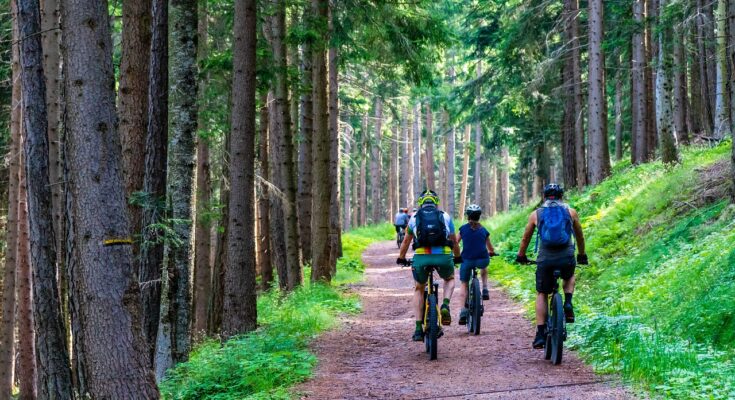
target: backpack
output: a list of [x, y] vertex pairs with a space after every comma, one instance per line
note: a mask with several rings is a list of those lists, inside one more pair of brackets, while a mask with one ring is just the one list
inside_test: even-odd
[[447, 235], [447, 231], [444, 219], [444, 213], [434, 207], [423, 207], [416, 212], [416, 240], [414, 244], [414, 248], [421, 247], [427, 247], [444, 246], [448, 244]]
[[554, 202], [537, 210], [538, 230], [536, 246], [538, 250], [538, 242], [540, 241], [544, 247], [551, 248], [558, 248], [567, 246], [572, 238], [573, 232], [573, 227], [571, 215], [567, 207]]

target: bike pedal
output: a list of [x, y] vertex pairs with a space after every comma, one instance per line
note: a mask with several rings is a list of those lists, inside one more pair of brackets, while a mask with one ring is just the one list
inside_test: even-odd
[[441, 338], [444, 334], [444, 333], [443, 329], [440, 329], [437, 335], [437, 338]]

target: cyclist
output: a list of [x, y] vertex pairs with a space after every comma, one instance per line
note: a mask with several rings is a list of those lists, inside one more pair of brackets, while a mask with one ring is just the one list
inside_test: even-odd
[[403, 230], [405, 230], [408, 224], [410, 218], [406, 211], [407, 209], [402, 208], [394, 215], [394, 224], [397, 235]]
[[[576, 211], [563, 202], [564, 189], [559, 185], [551, 182], [544, 189], [544, 201], [540, 207], [529, 215], [528, 221], [515, 262], [525, 264], [529, 263], [526, 252], [536, 227], [540, 227], [537, 239], [538, 250], [536, 274], [536, 315], [537, 331], [532, 346], [537, 349], [545, 347], [546, 323], [548, 295], [553, 292], [555, 281], [553, 274], [553, 270], [560, 270], [563, 281], [563, 288], [565, 296], [564, 307], [565, 318], [568, 323], [573, 323], [575, 318], [572, 301], [575, 284], [575, 270], [577, 263], [583, 265], [588, 264], [588, 258], [585, 252], [585, 241], [579, 217]], [[561, 245], [551, 244], [558, 238], [567, 239]], [[575, 263], [575, 238], [578, 252]]]
[[407, 234], [401, 247], [397, 263], [401, 265], [407, 265], [406, 255], [409, 245], [413, 242], [415, 252], [412, 270], [415, 286], [413, 301], [416, 322], [413, 341], [422, 341], [424, 336], [422, 328], [423, 302], [423, 292], [428, 279], [426, 267], [431, 266], [435, 268], [439, 275], [444, 280], [443, 291], [444, 298], [440, 308], [442, 325], [451, 325], [451, 316], [449, 304], [455, 286], [454, 277], [454, 264], [461, 263], [460, 251], [456, 238], [454, 225], [450, 216], [437, 208], [440, 200], [434, 191], [426, 190], [419, 197], [418, 201], [419, 209], [409, 221]]
[[481, 271], [482, 295], [483, 300], [489, 300], [489, 292], [487, 284], [487, 268], [491, 257], [496, 255], [491, 241], [489, 232], [479, 222], [482, 212], [481, 207], [472, 203], [465, 211], [468, 221], [468, 223], [460, 227], [458, 241], [463, 242], [461, 257], [463, 261], [460, 270], [460, 274], [461, 289], [460, 294], [461, 302], [464, 306], [460, 312], [458, 324], [462, 325], [466, 324], [469, 311], [467, 307], [467, 299], [469, 291], [469, 282], [471, 278], [473, 268], [479, 268]]

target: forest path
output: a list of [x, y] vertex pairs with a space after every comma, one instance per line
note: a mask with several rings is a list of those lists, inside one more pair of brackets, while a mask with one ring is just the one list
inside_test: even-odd
[[304, 399], [518, 399], [625, 399], [633, 397], [620, 383], [598, 375], [571, 353], [565, 352], [563, 365], [555, 366], [543, 359], [543, 351], [530, 348], [535, 328], [523, 316], [523, 310], [496, 287], [491, 288], [490, 301], [486, 301], [481, 335], [477, 337], [468, 335], [465, 326], [457, 325], [459, 280], [451, 304], [453, 324], [444, 328], [446, 334], [439, 340], [438, 361], [429, 361], [423, 344], [410, 341], [414, 324], [410, 304], [413, 284], [411, 272], [394, 264], [398, 253], [394, 242], [383, 242], [372, 245], [362, 256], [367, 265], [365, 282], [354, 287], [361, 297], [363, 313], [344, 321], [341, 328], [327, 333], [316, 340], [311, 346], [320, 360], [314, 378], [296, 388], [295, 392]]

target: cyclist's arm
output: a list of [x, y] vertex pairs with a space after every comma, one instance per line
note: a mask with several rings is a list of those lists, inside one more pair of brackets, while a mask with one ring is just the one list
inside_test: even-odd
[[529, 216], [527, 225], [524, 232], [523, 236], [518, 253], [519, 256], [525, 256], [532, 237], [535, 230], [537, 221], [536, 212], [534, 211]]
[[448, 238], [452, 243], [452, 250], [455, 257], [460, 257], [461, 253], [461, 251], [458, 242], [457, 236], [455, 233], [451, 233]]
[[398, 258], [405, 258], [410, 244], [413, 240], [413, 234], [409, 233], [407, 233], [404, 238], [404, 240], [401, 245], [399, 256]]
[[573, 228], [578, 248], [578, 254], [586, 254], [585, 249], [585, 241], [583, 232], [580, 220], [576, 210], [570, 208], [570, 214], [572, 218], [573, 222]]
[[489, 253], [495, 253], [494, 248], [491, 242], [490, 236], [488, 234], [488, 237], [486, 239], [486, 246]]

